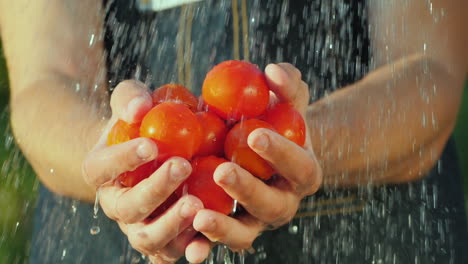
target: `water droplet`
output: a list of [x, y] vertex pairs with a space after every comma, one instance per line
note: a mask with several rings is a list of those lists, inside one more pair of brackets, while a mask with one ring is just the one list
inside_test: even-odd
[[89, 46], [92, 46], [94, 43], [95, 38], [95, 34], [91, 34], [90, 41], [89, 42]]
[[81, 88], [81, 87], [80, 83], [76, 83], [75, 86], [75, 92], [80, 92]]
[[299, 229], [297, 225], [290, 224], [288, 228], [288, 232], [291, 234], [295, 234], [293, 235], [297, 234]]
[[90, 234], [92, 235], [96, 235], [100, 233], [100, 227], [98, 226], [92, 226], [90, 230]]
[[67, 250], [65, 249], [63, 249], [62, 253], [61, 260], [65, 260], [64, 259], [67, 254]]

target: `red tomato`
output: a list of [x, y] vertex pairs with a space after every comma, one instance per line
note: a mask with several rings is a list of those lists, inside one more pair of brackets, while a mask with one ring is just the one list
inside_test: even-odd
[[[112, 145], [123, 143], [132, 139], [139, 137], [140, 123], [131, 124], [119, 119], [114, 125], [111, 129], [108, 135], [107, 140], [107, 145], [111, 146]], [[134, 186], [144, 179], [150, 176], [157, 168], [157, 164], [155, 161], [151, 161], [142, 165], [135, 170], [126, 172], [119, 175], [118, 180], [123, 186], [130, 187]]]
[[163, 102], [150, 110], [143, 119], [140, 129], [140, 136], [145, 137], [152, 138], [156, 143], [158, 147], [158, 155], [157, 160], [162, 162], [173, 156], [179, 156], [190, 160], [200, 146], [202, 138], [202, 129], [198, 119], [192, 111], [184, 105], [171, 102]]
[[149, 218], [152, 219], [157, 217], [161, 215], [162, 214], [174, 204], [179, 198], [179, 197], [176, 193], [172, 193], [161, 205], [150, 214]]
[[199, 120], [202, 127], [203, 134], [202, 135], [202, 142], [195, 156], [208, 156], [210, 155], [223, 156], [224, 150], [224, 142], [228, 129], [226, 125], [223, 120], [216, 115], [212, 113], [208, 112], [198, 112], [196, 114]]
[[246, 118], [253, 118], [262, 114], [266, 109], [269, 102], [269, 89], [267, 85], [266, 79], [263, 73], [256, 65], [243, 61], [233, 61], [226, 61], [214, 67], [207, 75], [204, 81], [202, 91], [202, 96], [209, 109], [213, 111], [225, 119], [241, 120], [242, 116]]
[[107, 145], [109, 146], [122, 143], [138, 137], [139, 137], [139, 131], [140, 125], [139, 123], [131, 124], [119, 119], [114, 125], [111, 129], [108, 135], [107, 140]]
[[263, 120], [272, 125], [279, 134], [294, 142], [298, 145], [302, 147], [304, 146], [306, 134], [306, 128], [304, 120], [302, 116], [298, 111], [288, 104], [284, 103], [279, 103], [270, 107], [265, 113], [262, 119]]
[[179, 187], [176, 191], [177, 194], [181, 196], [187, 193], [196, 196], [203, 202], [204, 208], [216, 211], [226, 215], [231, 214], [234, 204], [233, 199], [219, 186], [213, 181], [213, 174], [216, 168], [221, 164], [228, 161], [227, 160], [213, 156], [203, 157], [195, 158], [192, 162], [192, 167], [193, 169], [191, 174]]
[[158, 163], [155, 160], [148, 162], [140, 166], [134, 170], [123, 173], [118, 177], [119, 182], [124, 186], [128, 187], [132, 187], [136, 185], [143, 180], [149, 177], [152, 173], [156, 171], [158, 167]]
[[264, 180], [268, 180], [275, 172], [271, 166], [248, 146], [247, 141], [248, 135], [254, 130], [258, 128], [266, 128], [274, 131], [273, 126], [263, 121], [256, 119], [250, 119], [245, 121], [242, 121], [234, 126], [227, 135], [224, 148], [226, 156], [231, 161], [236, 163], [256, 176]]
[[198, 109], [198, 99], [192, 94], [190, 90], [183, 86], [178, 84], [166, 84], [156, 89], [152, 94], [153, 104], [156, 105], [160, 103], [168, 101], [180, 103], [184, 104], [194, 112]]

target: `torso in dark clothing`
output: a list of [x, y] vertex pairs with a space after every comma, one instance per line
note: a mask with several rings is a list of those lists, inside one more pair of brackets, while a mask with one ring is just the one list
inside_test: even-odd
[[[123, 0], [117, 0], [107, 5], [106, 30], [106, 46], [108, 57], [110, 88], [123, 79], [136, 78], [145, 82], [152, 88], [171, 82], [184, 83], [198, 95], [204, 77], [208, 70], [219, 62], [230, 59], [247, 59], [263, 68], [269, 62], [291, 62], [302, 71], [304, 80], [311, 86], [311, 102], [360, 79], [368, 72], [370, 59], [366, 3], [362, 1], [334, 0], [297, 0], [291, 1], [259, 0], [245, 1], [247, 8], [243, 9], [242, 0], [237, 0], [237, 10], [233, 9], [232, 0], [208, 0], [159, 12], [138, 11], [134, 3]], [[463, 198], [453, 145], [450, 141], [436, 167], [423, 179], [417, 182], [393, 186], [367, 187], [321, 192], [305, 199], [295, 219], [288, 225], [278, 230], [266, 232], [253, 244], [258, 253], [245, 258], [248, 263], [468, 263], [466, 248], [468, 244]], [[42, 188], [36, 219], [36, 229], [31, 260], [36, 263], [135, 263], [142, 261], [113, 222], [100, 215], [99, 222], [102, 230], [98, 236], [90, 236], [89, 229], [92, 225], [92, 206], [56, 196]]]

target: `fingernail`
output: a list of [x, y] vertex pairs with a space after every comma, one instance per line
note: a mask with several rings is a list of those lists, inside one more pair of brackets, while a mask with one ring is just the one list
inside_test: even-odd
[[236, 170], [237, 169], [232, 169], [228, 171], [223, 175], [223, 176], [220, 181], [222, 184], [227, 185], [231, 185], [235, 183], [237, 175]]
[[254, 148], [259, 151], [266, 151], [269, 145], [269, 140], [268, 136], [264, 133], [254, 139], [252, 146]]
[[143, 104], [144, 103], [150, 102], [149, 97], [146, 95], [142, 95], [134, 98], [129, 102], [125, 111], [123, 114], [123, 119], [127, 121], [129, 121], [133, 120], [139, 105]]
[[136, 151], [136, 153], [139, 158], [143, 160], [149, 159], [153, 153], [153, 149], [151, 145], [146, 142], [144, 142], [139, 145]]
[[203, 227], [202, 229], [206, 232], [207, 231], [211, 231], [215, 229], [216, 225], [216, 223], [213, 217], [211, 216], [209, 217], [208, 217], [207, 221]]
[[194, 216], [196, 212], [196, 211], [190, 204], [186, 203], [184, 203], [181, 208], [180, 211], [180, 216], [184, 218], [188, 218]]
[[178, 181], [185, 179], [189, 174], [189, 169], [186, 163], [185, 162], [181, 164], [180, 163], [172, 162], [172, 163], [170, 167], [170, 173], [173, 180]]

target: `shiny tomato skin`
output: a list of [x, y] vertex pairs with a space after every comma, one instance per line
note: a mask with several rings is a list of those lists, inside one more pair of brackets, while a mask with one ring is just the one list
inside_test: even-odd
[[157, 160], [162, 162], [173, 156], [179, 156], [189, 160], [196, 152], [201, 144], [202, 136], [202, 129], [197, 117], [189, 108], [182, 104], [171, 102], [163, 102], [152, 108], [145, 116], [142, 121], [140, 129], [140, 136], [153, 139], [156, 143], [158, 148], [158, 155]]
[[228, 127], [222, 119], [215, 114], [210, 112], [199, 112], [195, 114], [199, 120], [202, 127], [202, 142], [195, 156], [207, 156], [212, 155], [219, 156], [223, 156], [224, 152], [224, 142], [228, 131]]
[[107, 140], [107, 145], [109, 146], [117, 144], [123, 143], [132, 139], [140, 137], [139, 136], [140, 123], [138, 123], [130, 124], [120, 119], [114, 124], [114, 125], [111, 129], [108, 135]]
[[236, 163], [260, 179], [267, 180], [272, 177], [275, 173], [274, 169], [270, 166], [268, 162], [263, 159], [248, 146], [247, 139], [251, 132], [258, 128], [266, 128], [274, 131], [273, 126], [261, 120], [255, 119], [249, 119], [238, 123], [229, 131], [225, 141], [225, 148], [224, 148], [226, 157], [233, 162]]
[[204, 208], [216, 211], [226, 215], [230, 214], [232, 212], [234, 204], [234, 200], [219, 186], [213, 181], [213, 174], [216, 168], [221, 164], [229, 161], [215, 156], [208, 156], [204, 157], [197, 157], [191, 162], [193, 170], [191, 174], [179, 187], [175, 192], [180, 196], [187, 194], [193, 195], [197, 197], [203, 202]]
[[158, 163], [156, 161], [152, 160], [152, 161], [146, 163], [142, 165], [135, 169], [136, 170], [126, 172], [119, 175], [118, 179], [120, 183], [121, 184], [126, 187], [133, 187], [143, 180], [147, 178], [152, 175], [152, 173], [156, 171], [158, 167]]
[[192, 94], [190, 90], [184, 86], [179, 84], [166, 84], [156, 89], [152, 94], [153, 106], [167, 101], [181, 103], [185, 104], [188, 108], [194, 112], [198, 109], [198, 100], [196, 96]]
[[303, 147], [305, 143], [306, 133], [306, 128], [304, 120], [301, 114], [294, 108], [290, 105], [286, 103], [279, 103], [270, 107], [265, 113], [261, 119], [272, 125], [275, 129], [277, 133], [296, 143], [299, 146]]
[[255, 65], [248, 62], [231, 60], [219, 64], [212, 69], [207, 75], [204, 81], [202, 89], [202, 97], [204, 102], [208, 107], [212, 111], [219, 115], [226, 120], [230, 119], [239, 120], [243, 117], [247, 118], [253, 118], [262, 114], [267, 108], [269, 101], [269, 90], [265, 76], [261, 70]]
[[[119, 119], [114, 125], [111, 129], [108, 135], [107, 140], [107, 145], [109, 146], [122, 143], [139, 137], [140, 123], [130, 124], [124, 121]], [[123, 173], [119, 175], [117, 180], [125, 187], [132, 187], [134, 186], [144, 179], [150, 176], [157, 168], [157, 164], [154, 160], [144, 164], [134, 170]]]

